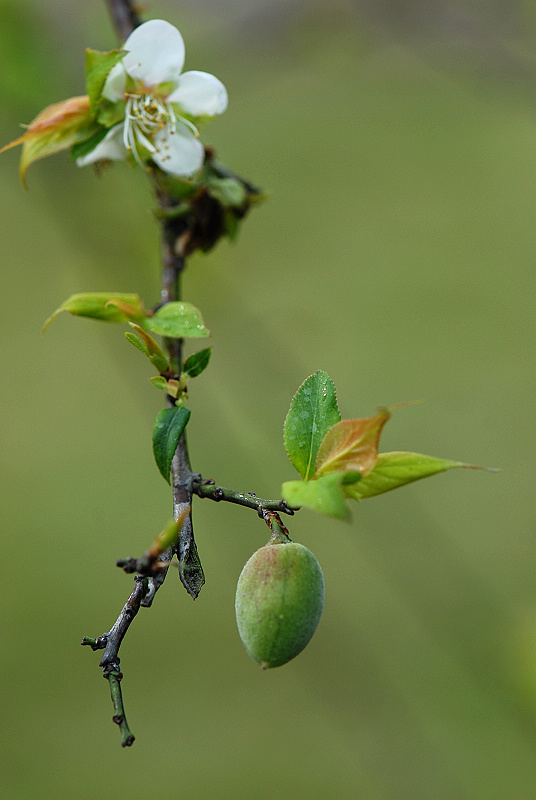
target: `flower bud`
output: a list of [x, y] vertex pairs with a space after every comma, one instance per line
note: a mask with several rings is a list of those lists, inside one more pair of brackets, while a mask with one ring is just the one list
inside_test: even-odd
[[235, 606], [238, 629], [242, 641], [249, 655], [264, 669], [280, 666], [293, 658], [305, 648], [317, 628], [323, 608], [325, 591], [323, 573], [315, 556], [305, 546], [290, 541], [283, 543], [279, 542], [269, 543], [254, 553], [243, 568], [237, 587]]

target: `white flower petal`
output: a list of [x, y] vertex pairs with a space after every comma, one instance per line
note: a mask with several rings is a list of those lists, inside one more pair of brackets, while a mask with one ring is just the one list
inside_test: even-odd
[[102, 96], [114, 103], [123, 98], [124, 96], [126, 85], [126, 74], [124, 68], [121, 63], [117, 63], [110, 71], [107, 76], [102, 92]]
[[153, 136], [152, 141], [156, 148], [156, 152], [151, 155], [152, 160], [165, 172], [180, 177], [188, 177], [200, 169], [204, 160], [204, 148], [200, 141], [184, 124], [177, 122], [175, 132], [171, 133], [168, 125]]
[[179, 77], [177, 87], [168, 98], [168, 102], [179, 104], [185, 112], [194, 116], [212, 116], [223, 113], [227, 108], [228, 96], [224, 85], [216, 77], [209, 73], [194, 70], [186, 72]]
[[123, 143], [123, 123], [120, 123], [109, 130], [104, 139], [91, 151], [87, 154], [76, 159], [77, 166], [81, 167], [102, 160], [124, 160], [127, 155], [127, 151]]
[[124, 49], [129, 51], [125, 56], [122, 62], [126, 71], [131, 77], [142, 81], [146, 87], [151, 87], [161, 83], [170, 82], [176, 82], [184, 64], [185, 48], [181, 34], [175, 27], [163, 20], [151, 20], [136, 28], [125, 43]]

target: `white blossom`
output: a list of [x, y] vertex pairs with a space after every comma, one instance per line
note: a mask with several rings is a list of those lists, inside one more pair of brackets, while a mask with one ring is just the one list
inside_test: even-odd
[[123, 160], [131, 154], [140, 165], [149, 157], [163, 170], [179, 177], [191, 176], [203, 165], [204, 152], [194, 120], [215, 116], [226, 110], [228, 101], [226, 89], [216, 77], [206, 72], [195, 71], [181, 72], [184, 63], [185, 49], [181, 34], [174, 26], [162, 20], [151, 20], [136, 28], [124, 44], [126, 55], [108, 74], [102, 93], [103, 97], [113, 103], [125, 100], [125, 119], [111, 128], [103, 140], [89, 153], [77, 159], [78, 167], [104, 159]]

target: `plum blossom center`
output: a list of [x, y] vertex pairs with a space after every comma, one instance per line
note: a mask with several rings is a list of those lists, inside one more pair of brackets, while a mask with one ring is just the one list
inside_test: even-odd
[[[138, 143], [152, 154], [157, 152], [164, 156], [160, 149], [149, 139], [164, 128], [169, 136], [176, 133], [178, 120], [189, 128], [196, 137], [199, 135], [196, 127], [190, 121], [175, 113], [172, 104], [161, 98], [149, 93], [140, 94], [126, 93], [125, 121], [123, 131], [123, 142], [126, 149], [132, 152], [137, 161], [141, 163], [137, 147]], [[167, 139], [163, 137], [162, 141], [164, 144]]]

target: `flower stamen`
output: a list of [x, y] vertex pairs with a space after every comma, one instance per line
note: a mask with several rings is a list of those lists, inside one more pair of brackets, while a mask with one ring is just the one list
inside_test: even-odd
[[123, 142], [125, 147], [133, 156], [139, 165], [143, 166], [138, 147], [142, 147], [150, 153], [161, 152], [152, 142], [151, 137], [166, 128], [168, 135], [176, 134], [178, 122], [182, 123], [198, 138], [199, 133], [195, 125], [181, 115], [177, 115], [172, 105], [164, 100], [148, 93], [140, 94], [128, 94], [125, 109], [125, 119], [123, 131]]
[[192, 122], [185, 118], [181, 116], [179, 118], [181, 122], [189, 128], [196, 137], [197, 138], [199, 138], [199, 132], [197, 128]]

